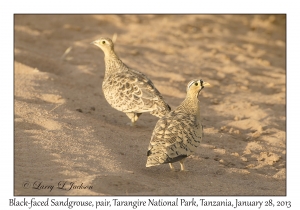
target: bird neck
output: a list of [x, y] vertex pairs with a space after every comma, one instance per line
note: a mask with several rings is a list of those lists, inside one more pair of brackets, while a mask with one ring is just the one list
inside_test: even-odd
[[111, 74], [116, 72], [121, 71], [127, 68], [127, 67], [119, 58], [115, 53], [114, 51], [110, 51], [110, 52], [105, 53], [105, 58], [104, 56], [105, 64], [105, 76], [107, 76]]
[[197, 95], [187, 95], [185, 99], [178, 108], [179, 109], [184, 112], [190, 114], [198, 116], [200, 116], [200, 111], [199, 100], [197, 99]]

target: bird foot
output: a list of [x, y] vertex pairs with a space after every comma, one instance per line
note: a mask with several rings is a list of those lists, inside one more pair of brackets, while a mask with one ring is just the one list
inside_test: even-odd
[[128, 125], [132, 127], [136, 127], [135, 123], [131, 123], [133, 122], [129, 123], [126, 123], [126, 125]]

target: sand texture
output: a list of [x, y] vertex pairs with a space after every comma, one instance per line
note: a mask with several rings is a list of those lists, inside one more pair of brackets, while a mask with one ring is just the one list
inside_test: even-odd
[[[284, 15], [15, 15], [14, 32], [14, 189], [15, 195], [190, 195], [286, 195], [286, 20]], [[204, 137], [203, 142], [194, 154], [187, 159], [186, 166], [189, 172], [172, 172], [167, 164], [146, 169], [147, 149], [153, 129], [158, 119], [148, 113], [141, 115], [136, 127], [128, 127], [129, 120], [125, 114], [114, 109], [106, 102], [102, 90], [102, 84], [105, 68], [103, 51], [89, 43], [100, 37], [112, 37], [116, 40], [115, 51], [125, 64], [144, 73], [151, 79], [173, 110], [184, 100], [186, 93], [186, 84], [192, 79], [200, 78], [213, 85], [204, 89], [200, 95], [201, 107], [201, 116], [204, 127]], [[179, 170], [179, 163], [174, 163], [175, 167]], [[69, 189], [73, 182], [73, 189]]]

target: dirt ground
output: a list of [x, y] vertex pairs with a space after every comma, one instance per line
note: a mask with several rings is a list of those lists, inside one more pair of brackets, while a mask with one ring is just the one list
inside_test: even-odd
[[[15, 195], [286, 195], [286, 17], [282, 15], [15, 15], [14, 30], [15, 35], [14, 48], [14, 190]], [[204, 136], [203, 143], [195, 153], [187, 159], [186, 166], [189, 172], [172, 172], [168, 165], [146, 168], [146, 154], [151, 135], [158, 118], [148, 114], [143, 114], [134, 128], [127, 125], [129, 121], [125, 114], [114, 109], [106, 102], [101, 88], [105, 69], [103, 51], [89, 43], [100, 37], [114, 37], [116, 52], [125, 64], [148, 75], [173, 110], [184, 100], [186, 85], [191, 79], [200, 78], [212, 85], [203, 90], [200, 97], [202, 121], [204, 126]], [[179, 169], [179, 162], [174, 165]]]

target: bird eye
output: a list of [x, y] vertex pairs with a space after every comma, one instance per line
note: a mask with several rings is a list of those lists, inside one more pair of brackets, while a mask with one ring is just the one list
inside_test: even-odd
[[105, 44], [105, 41], [102, 41], [102, 44]]
[[196, 81], [195, 86], [198, 86], [198, 83]]

